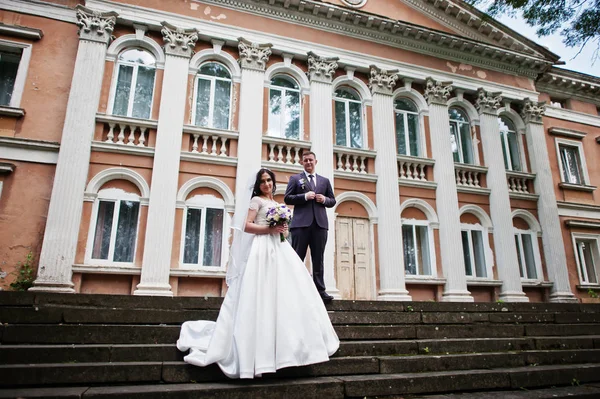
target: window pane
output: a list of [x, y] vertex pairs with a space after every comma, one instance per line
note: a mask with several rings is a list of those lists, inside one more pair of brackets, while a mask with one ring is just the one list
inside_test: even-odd
[[451, 108], [449, 111], [449, 119], [468, 123], [469, 121], [464, 112], [461, 110], [457, 108]]
[[17, 75], [18, 68], [20, 61], [21, 55], [2, 51], [0, 54], [0, 105], [10, 105], [11, 98], [13, 93], [15, 80]]
[[300, 139], [300, 93], [292, 91], [286, 91], [286, 95], [285, 124], [285, 137], [289, 139]]
[[360, 101], [360, 97], [356, 91], [352, 89], [344, 87], [335, 91], [335, 97], [354, 100], [356, 101]]
[[508, 139], [508, 145], [510, 154], [512, 170], [517, 171], [521, 171], [521, 165], [519, 148], [518, 141], [518, 135], [514, 132], [509, 132], [507, 137]]
[[409, 133], [409, 140], [410, 156], [418, 156], [418, 147], [419, 141], [418, 116], [414, 114], [407, 114], [408, 127]]
[[473, 162], [472, 146], [471, 141], [471, 135], [470, 128], [469, 124], [465, 123], [460, 125], [460, 140], [462, 152], [463, 159], [463, 163], [472, 164]]
[[275, 89], [271, 89], [269, 93], [269, 118], [268, 125], [270, 134], [276, 136], [281, 136], [281, 91]]
[[346, 120], [345, 103], [340, 101], [335, 101], [335, 116], [336, 138], [336, 146], [347, 146], [346, 137]]
[[452, 148], [454, 162], [462, 162], [459, 149], [459, 144], [460, 146], [458, 135], [458, 127], [456, 123], [451, 121], [450, 126], [450, 130], [451, 138], [450, 136], [451, 144], [451, 150]]
[[201, 210], [188, 208], [186, 219], [186, 227], [184, 247], [184, 255], [183, 262], [187, 263], [198, 264], [199, 240], [201, 221]]
[[406, 145], [405, 134], [404, 113], [396, 113], [396, 128], [397, 148], [398, 154], [403, 155], [408, 155], [407, 152]]
[[413, 235], [413, 225], [402, 225], [403, 246], [405, 269], [406, 274], [413, 275], [417, 275], [416, 254], [416, 250]]
[[530, 234], [523, 234], [521, 235], [523, 242], [523, 250], [524, 254], [527, 273], [527, 278], [532, 279], [536, 279], [538, 278], [537, 274], [533, 249], [533, 245], [532, 238]]
[[277, 86], [279, 87], [295, 89], [299, 89], [299, 88], [296, 82], [292, 79], [282, 75], [274, 77], [271, 81], [271, 85]]
[[199, 78], [197, 82], [196, 112], [195, 117], [195, 125], [207, 127], [209, 122], [210, 92], [211, 81], [209, 80]]
[[574, 184], [582, 184], [581, 173], [580, 175], [579, 157], [578, 150], [573, 147], [564, 146], [560, 146], [561, 160], [563, 165], [564, 179], [567, 182]]
[[431, 275], [428, 232], [428, 226], [415, 226], [416, 230], [417, 245], [417, 249], [419, 269], [419, 275]]
[[[595, 266], [594, 257], [592, 251], [592, 247], [595, 243], [592, 241], [578, 241], [577, 243], [579, 262], [582, 269], [584, 269], [587, 275], [587, 279], [586, 283], [594, 284], [598, 283], [597, 275], [595, 270]], [[582, 272], [582, 277], [584, 274]]]
[[217, 80], [215, 82], [215, 95], [213, 115], [213, 128], [228, 129], [229, 127], [230, 104], [231, 88], [231, 82], [227, 81]]
[[472, 233], [473, 249], [475, 259], [476, 277], [487, 277], [487, 274], [485, 260], [485, 254], [484, 249], [482, 232], [475, 230], [470, 233]]
[[521, 258], [521, 249], [520, 238], [520, 234], [515, 234], [515, 242], [517, 251], [517, 255], [520, 273], [520, 278], [525, 278], [524, 270], [523, 266], [523, 262]]
[[128, 106], [130, 95], [133, 71], [133, 67], [126, 65], [119, 65], [119, 69], [116, 88], [114, 105], [113, 110], [113, 114], [118, 115], [127, 116]]
[[223, 231], [223, 209], [210, 209], [206, 209], [205, 235], [204, 240], [203, 266], [221, 266], [221, 261], [222, 237]]
[[413, 102], [407, 99], [403, 98], [399, 98], [395, 100], [395, 109], [413, 112], [417, 112], [417, 109]]
[[511, 163], [509, 157], [506, 150], [507, 142], [506, 132], [502, 133], [501, 131], [501, 144], [504, 162], [505, 168], [507, 170], [511, 170], [510, 167]]
[[350, 129], [351, 147], [356, 148], [363, 148], [363, 142], [361, 124], [361, 104], [359, 103], [349, 102], [350, 124]]
[[216, 63], [213, 62], [204, 64], [199, 68], [198, 73], [204, 75], [217, 77], [229, 79], [231, 78], [229, 71], [223, 65]]
[[100, 201], [98, 207], [98, 212], [92, 253], [92, 259], [108, 259], [113, 220], [114, 209], [115, 203], [107, 201]]
[[466, 275], [469, 276], [473, 276], [472, 260], [471, 258], [470, 251], [470, 247], [468, 235], [468, 231], [461, 231], [462, 243], [465, 266]]
[[133, 105], [132, 116], [137, 118], [150, 119], [150, 114], [154, 85], [155, 73], [155, 69], [147, 67], [139, 66], [138, 71]]
[[116, 235], [114, 255], [114, 262], [133, 262], [137, 229], [139, 209], [139, 202], [133, 201], [120, 201], [119, 216]]
[[120, 62], [121, 61], [136, 63], [142, 65], [151, 66], [155, 65], [155, 58], [148, 52], [143, 50], [137, 49], [131, 49], [121, 53], [118, 58]]

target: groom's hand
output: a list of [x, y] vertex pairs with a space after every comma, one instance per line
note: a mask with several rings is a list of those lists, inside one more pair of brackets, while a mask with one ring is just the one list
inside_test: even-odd
[[305, 199], [308, 200], [306, 201], [315, 199], [316, 196], [318, 196], [314, 191], [310, 191], [305, 194]]
[[316, 194], [315, 197], [317, 202], [320, 203], [324, 203], [326, 199], [326, 197], [324, 195], [320, 194]]

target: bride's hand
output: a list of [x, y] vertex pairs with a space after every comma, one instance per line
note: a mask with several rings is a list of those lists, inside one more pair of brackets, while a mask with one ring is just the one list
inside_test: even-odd
[[282, 224], [284, 225], [275, 225], [274, 228], [274, 232], [277, 233], [283, 234], [287, 232], [288, 229], [287, 224]]

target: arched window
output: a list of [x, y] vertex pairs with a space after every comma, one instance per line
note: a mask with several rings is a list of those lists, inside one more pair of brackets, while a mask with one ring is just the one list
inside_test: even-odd
[[432, 275], [432, 271], [431, 252], [433, 248], [430, 235], [430, 229], [429, 222], [425, 220], [402, 219], [402, 230], [403, 248], [405, 271], [406, 275], [427, 276]]
[[501, 137], [502, 147], [504, 158], [505, 167], [507, 170], [518, 171], [522, 170], [519, 147], [517, 132], [513, 123], [511, 120], [504, 116], [500, 116], [498, 119]]
[[474, 164], [473, 151], [471, 137], [471, 128], [469, 120], [465, 112], [458, 108], [453, 107], [449, 109], [450, 129], [451, 138], [454, 161], [459, 163]]
[[140, 49], [130, 49], [124, 51], [118, 56], [117, 67], [117, 76], [114, 94], [114, 102], [111, 114], [145, 119], [150, 119], [154, 88], [156, 65], [156, 58], [147, 51]]
[[92, 220], [93, 239], [89, 259], [93, 263], [133, 263], [134, 259], [137, 234], [140, 204], [140, 198], [137, 194], [129, 193], [117, 188], [100, 189], [94, 205]]
[[419, 156], [419, 117], [417, 108], [413, 101], [405, 98], [397, 98], [394, 104], [396, 128], [397, 151], [399, 155]]
[[513, 228], [519, 267], [521, 279], [528, 280], [542, 280], [541, 258], [539, 250], [538, 233], [525, 219], [518, 217], [513, 217]]
[[182, 255], [182, 263], [192, 267], [222, 267], [224, 242], [226, 242], [225, 231], [224, 227], [225, 219], [224, 201], [211, 195], [197, 195], [185, 201], [183, 228], [184, 233]]
[[196, 79], [193, 113], [192, 117], [195, 125], [205, 127], [223, 129], [229, 129], [230, 121], [232, 84], [231, 75], [228, 69], [216, 62], [209, 62], [200, 66]]
[[480, 225], [462, 224], [461, 229], [462, 244], [466, 275], [469, 277], [488, 278], [486, 255], [486, 248], [488, 245], [487, 234], [488, 234], [487, 230]]
[[270, 135], [290, 139], [300, 139], [301, 110], [300, 97], [300, 89], [298, 83], [293, 79], [286, 75], [276, 75], [271, 80], [269, 88], [269, 109], [268, 130]]
[[335, 110], [336, 145], [355, 148], [363, 148], [362, 120], [362, 102], [358, 93], [353, 89], [346, 87], [342, 87], [334, 92]]

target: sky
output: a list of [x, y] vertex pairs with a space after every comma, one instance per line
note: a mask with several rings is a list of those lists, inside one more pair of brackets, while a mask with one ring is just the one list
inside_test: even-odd
[[592, 59], [595, 43], [586, 46], [578, 56], [579, 47], [573, 48], [566, 47], [562, 42], [562, 38], [558, 32], [552, 35], [540, 38], [535, 34], [536, 28], [527, 25], [523, 19], [519, 17], [512, 18], [507, 16], [503, 16], [495, 18], [500, 22], [517, 32], [541, 45], [546, 47], [552, 52], [560, 56], [561, 61], [567, 63], [559, 67], [595, 76], [600, 76], [600, 60], [596, 61], [595, 65], [592, 65]]

